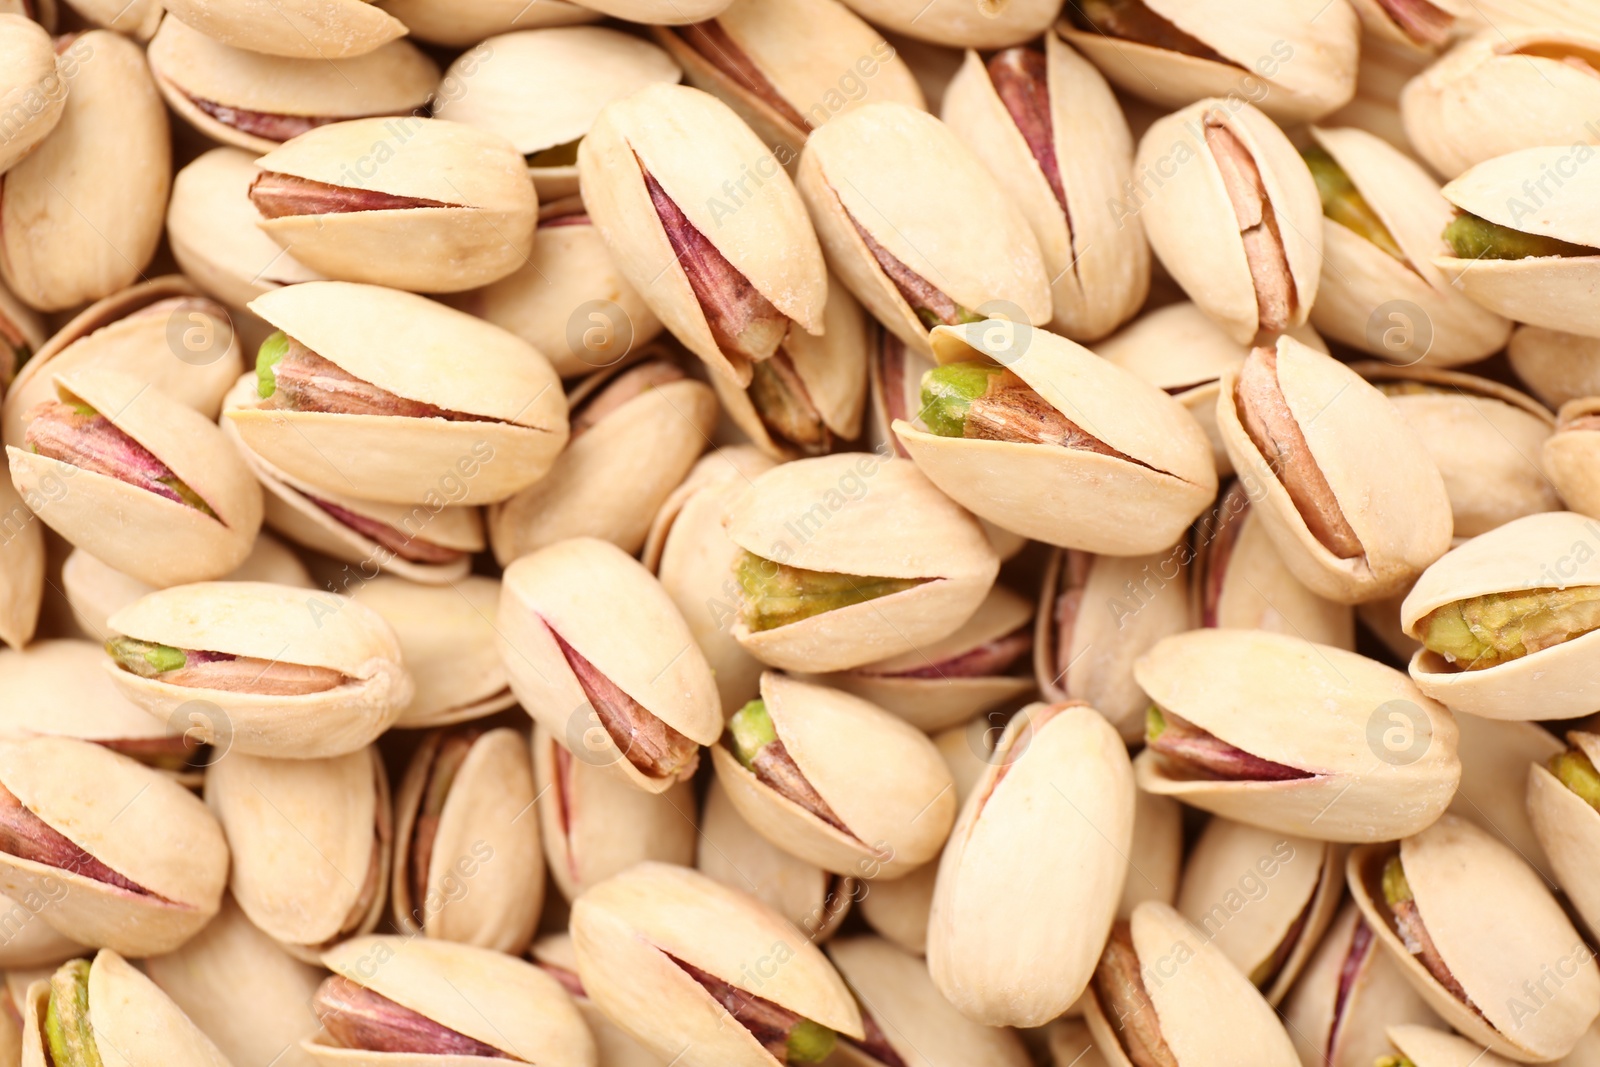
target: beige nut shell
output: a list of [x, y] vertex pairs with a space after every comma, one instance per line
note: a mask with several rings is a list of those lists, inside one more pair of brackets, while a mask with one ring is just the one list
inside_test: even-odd
[[1060, 13], [1051, 0], [1031, 0], [988, 7], [960, 0], [851, 0], [850, 7], [870, 22], [919, 41], [952, 47], [999, 48], [1026, 42], [1042, 33]]
[[1600, 340], [1533, 326], [1519, 326], [1512, 335], [1507, 351], [1508, 359], [1517, 376], [1531, 392], [1553, 410], [1573, 400], [1600, 394]]
[[[490, 37], [514, 31], [595, 22], [603, 18], [598, 11], [563, 0], [478, 0], [466, 5], [445, 0], [386, 0], [384, 9], [403, 22], [415, 38], [429, 43], [471, 50]], [[453, 93], [462, 91], [457, 83], [443, 87]]]
[[366, 0], [238, 0], [175, 0], [166, 6], [169, 13], [210, 38], [227, 45], [272, 55], [309, 59], [336, 60], [365, 54], [406, 34], [406, 26], [381, 7]]
[[56, 127], [62, 115], [68, 88], [58, 69], [58, 61], [49, 33], [36, 22], [21, 15], [0, 14], [0, 69], [6, 70], [6, 80], [0, 91], [0, 113], [22, 119], [19, 127], [9, 128], [4, 144], [0, 148], [0, 175], [22, 159]]
[[1575, 421], [1600, 413], [1600, 397], [1585, 397], [1569, 401], [1561, 407], [1554, 432], [1542, 442], [1542, 464], [1555, 488], [1569, 509], [1590, 516], [1600, 515], [1600, 479], [1595, 472], [1600, 434], [1570, 425]]
[[[1527, 814], [1557, 881], [1586, 923], [1592, 927], [1600, 915], [1600, 897], [1594, 877], [1595, 848], [1600, 842], [1600, 811], [1562, 783], [1542, 760], [1528, 765], [1526, 795]], [[1591, 761], [1600, 754], [1600, 735], [1583, 731], [1574, 731], [1568, 735], [1569, 744]]]

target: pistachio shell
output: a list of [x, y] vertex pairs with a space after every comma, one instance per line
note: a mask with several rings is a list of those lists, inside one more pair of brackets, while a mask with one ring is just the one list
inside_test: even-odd
[[[479, 47], [486, 38], [516, 30], [526, 30], [598, 21], [603, 16], [590, 8], [561, 0], [474, 0], [467, 4], [446, 0], [385, 0], [382, 9], [403, 22], [414, 36], [429, 43], [467, 49]], [[441, 97], [466, 91], [458, 80], [441, 86]]]
[[928, 920], [936, 884], [939, 864], [935, 861], [930, 862], [902, 877], [886, 881], [869, 880], [858, 884], [859, 912], [872, 931], [908, 952], [923, 956], [926, 952]]
[[1126, 859], [1133, 832], [1134, 784], [1123, 743], [1106, 721], [1088, 704], [1031, 705], [1009, 723], [975, 791], [967, 798], [942, 858], [929, 925], [928, 962], [936, 986], [966, 1017], [992, 1025], [1038, 1026], [1064, 1012], [1085, 991], [1115, 915], [1127, 870]]
[[[136, 281], [156, 250], [170, 182], [170, 146], [166, 114], [139, 46], [111, 31], [92, 30], [74, 39], [57, 61], [70, 87], [54, 134], [0, 176], [0, 279], [27, 305], [45, 311], [62, 310], [104, 297]], [[109, 180], [101, 162], [118, 160], [115, 181]]]
[[228, 851], [219, 824], [192, 793], [170, 779], [98, 744], [59, 736], [0, 742], [0, 782], [30, 811], [104, 865], [147, 890], [148, 894], [134, 894], [69, 870], [0, 853], [0, 890], [18, 900], [43, 898], [41, 918], [86, 944], [116, 949], [137, 957], [172, 950], [200, 930], [218, 909], [227, 875]]
[[1058, 17], [1060, 10], [1051, 2], [1032, 0], [988, 6], [979, 5], [957, 0], [936, 0], [931, 4], [918, 0], [850, 0], [849, 6], [858, 14], [876, 24], [919, 41], [955, 47], [999, 48], [1022, 43], [1036, 37]]
[[1412, 1025], [1388, 1027], [1386, 1031], [1389, 1041], [1417, 1067], [1513, 1067], [1513, 1061], [1494, 1054], [1457, 1035], [1429, 1027]]
[[1571, 400], [1600, 394], [1600, 339], [1583, 337], [1533, 326], [1519, 326], [1512, 335], [1508, 348], [1508, 357], [1512, 368], [1533, 394], [1551, 408], [1558, 408]]
[[1479, 9], [1485, 21], [1499, 20], [1518, 25], [1550, 26], [1593, 34], [1600, 34], [1600, 16], [1582, 0], [1480, 0]]
[[37, 23], [21, 15], [6, 14], [0, 17], [0, 66], [6, 73], [0, 88], [0, 112], [22, 120], [15, 126], [8, 125], [5, 139], [0, 145], [0, 175], [22, 159], [55, 128], [61, 118], [67, 94], [67, 85], [58, 70], [58, 60], [49, 34]]
[[[0, 947], [0, 965], [6, 969], [8, 979], [28, 968], [53, 967], [65, 961], [92, 951], [51, 927], [35, 910], [43, 898], [39, 892], [30, 892], [17, 899], [0, 895], [0, 919], [4, 924], [6, 936]], [[0, 1063], [4, 1062], [4, 1051], [0, 1049]], [[10, 1011], [0, 1013], [10, 1019]], [[20, 1041], [20, 1035], [14, 1035], [14, 1041]], [[0, 1034], [0, 1045], [5, 1044]], [[16, 1063], [13, 1059], [8, 1067]]]
[[[37, 353], [46, 340], [45, 325], [40, 316], [22, 303], [0, 283], [0, 387], [8, 387], [18, 372], [18, 363], [30, 359], [29, 353]], [[20, 337], [20, 348], [14, 339]]]
[[[1313, 773], [1312, 777], [1279, 781], [1215, 780], [1170, 776], [1157, 753], [1147, 749], [1136, 761], [1140, 787], [1249, 824], [1284, 833], [1335, 841], [1385, 841], [1426, 827], [1440, 815], [1454, 793], [1461, 771], [1456, 752], [1457, 731], [1448, 709], [1428, 698], [1400, 672], [1351, 652], [1318, 645], [1291, 636], [1244, 630], [1197, 630], [1165, 639], [1137, 663], [1134, 676], [1154, 704], [1256, 757]], [[1404, 747], [1392, 747], [1384, 731], [1404, 730]]]
[[713, 18], [728, 6], [728, 0], [593, 0], [587, 6], [612, 17], [632, 22], [656, 25], [674, 25], [691, 23]]
[[1174, 799], [1137, 789], [1135, 797], [1133, 838], [1128, 857], [1128, 870], [1117, 912], [1118, 919], [1129, 919], [1137, 906], [1148, 899], [1174, 905], [1177, 897], [1183, 860], [1183, 808]]
[[1600, 483], [1592, 472], [1600, 436], [1584, 428], [1570, 426], [1575, 420], [1594, 415], [1600, 408], [1600, 399], [1590, 397], [1572, 400], [1562, 406], [1554, 433], [1544, 440], [1542, 454], [1543, 465], [1560, 496], [1570, 509], [1591, 516], [1600, 514]]
[[[44, 583], [46, 562], [42, 524], [38, 522], [8, 478], [0, 477], [0, 546], [0, 640], [15, 648], [24, 647], [33, 637], [40, 612]], [[47, 487], [49, 495], [58, 496], [65, 491], [65, 485], [53, 480]]]
[[1051, 1024], [1047, 1031], [1048, 1046], [1053, 1067], [1107, 1067], [1107, 1063], [1094, 1044], [1092, 1035], [1086, 1023], [1078, 1019], [1063, 1018]]
[[[594, 1037], [601, 1067], [667, 1067], [666, 1062], [644, 1047], [610, 1021], [587, 996], [573, 992], [574, 1002]], [[530, 952], [533, 961], [546, 969], [559, 968], [563, 982], [578, 982], [576, 956], [571, 936], [566, 932], [544, 936], [535, 941]]]
[[153, 740], [182, 735], [175, 725], [161, 722], [126, 700], [98, 667], [105, 654], [96, 642], [70, 639], [47, 639], [30, 644], [26, 649], [0, 649], [0, 736], [17, 741], [36, 736], [63, 736], [101, 743]]
[[174, 0], [167, 8], [171, 15], [221, 44], [277, 56], [330, 60], [360, 56], [404, 35], [407, 27], [377, 5], [361, 0], [230, 0]]
[[[1321, 120], [1327, 125], [1359, 128], [1380, 137], [1395, 147], [1409, 154], [1415, 151], [1406, 133], [1398, 100], [1407, 83], [1425, 69], [1433, 57], [1407, 44], [1398, 44], [1369, 31], [1363, 34], [1361, 45], [1361, 62], [1357, 72], [1355, 97], [1346, 105]], [[1361, 5], [1375, 3], [1379, 0], [1352, 0], [1352, 5], [1361, 11]]]
[[239, 692], [181, 686], [124, 671], [108, 659], [104, 664], [126, 697], [163, 720], [178, 714], [202, 740], [252, 755], [300, 759], [326, 758], [359, 750], [392, 725], [412, 696], [413, 684], [401, 661], [400, 645], [389, 625], [372, 609], [338, 595], [256, 582], [197, 583], [152, 593], [111, 615], [107, 624], [113, 633], [187, 650], [199, 650], [340, 670], [347, 682], [323, 693], [272, 697]]
[[955, 787], [958, 805], [963, 805], [985, 775], [986, 769], [993, 761], [996, 747], [1011, 716], [999, 711], [993, 711], [975, 717], [963, 726], [948, 728], [934, 736], [935, 743], [950, 770]]
[[1508, 722], [1464, 714], [1456, 717], [1460, 735], [1459, 752], [1463, 769], [1461, 783], [1448, 810], [1504, 841], [1548, 881], [1555, 882], [1555, 873], [1538, 836], [1528, 804], [1530, 764], [1544, 765], [1564, 748], [1559, 740], [1541, 725], [1529, 722]]
[[1429, 13], [1441, 24], [1435, 29], [1413, 31], [1395, 17], [1397, 12], [1407, 10], [1399, 7], [1390, 10], [1379, 0], [1349, 0], [1360, 19], [1364, 32], [1364, 45], [1369, 40], [1390, 48], [1403, 50], [1421, 59], [1430, 57], [1445, 49], [1453, 37], [1469, 32], [1481, 22], [1482, 17], [1470, 0], [1428, 0], [1426, 9], [1415, 14]]
[[[1558, 883], [1591, 930], [1600, 916], [1600, 895], [1597, 891], [1594, 866], [1595, 846], [1600, 840], [1600, 812], [1550, 772], [1544, 760], [1528, 765], [1526, 794], [1527, 816]], [[1595, 734], [1576, 731], [1568, 735], [1569, 743], [1591, 761], [1600, 754], [1600, 739]]]

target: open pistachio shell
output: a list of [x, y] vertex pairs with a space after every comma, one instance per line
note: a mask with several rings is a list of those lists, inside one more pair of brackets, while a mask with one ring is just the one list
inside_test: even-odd
[[919, 729], [863, 699], [769, 671], [761, 678], [761, 698], [776, 736], [796, 771], [834, 819], [827, 819], [737, 757], [731, 745], [713, 745], [712, 758], [718, 779], [744, 820], [775, 845], [836, 874], [893, 879], [937, 857], [954, 820], [957, 806], [949, 772], [933, 743]]
[[733, 624], [732, 634], [747, 651], [773, 667], [821, 673], [848, 669], [906, 653], [955, 632], [981, 605], [998, 572], [998, 559], [977, 521], [947, 498], [911, 462], [856, 452], [790, 462], [761, 475], [732, 506], [725, 524], [732, 542], [766, 563], [827, 573], [917, 581], [913, 587], [766, 629], [752, 630], [744, 617]]
[[[33, 451], [7, 446], [13, 482], [26, 500], [37, 500], [37, 516], [69, 541], [121, 571], [157, 587], [218, 578], [236, 569], [250, 553], [262, 520], [261, 490], [240, 457], [226, 442], [220, 430], [205, 417], [129, 374], [99, 369], [82, 369], [53, 375], [57, 396], [68, 404], [85, 405], [107, 422], [107, 431], [132, 441], [205, 507], [171, 498], [140, 484]], [[116, 526], [104, 522], [107, 512], [121, 516]]]
[[[228, 851], [221, 828], [199, 799], [171, 779], [100, 745], [58, 736], [0, 743], [0, 783], [29, 812], [73, 846], [72, 868], [0, 853], [0, 890], [18, 900], [43, 899], [38, 914], [53, 926], [85, 944], [141, 956], [173, 950], [204, 926], [218, 909], [227, 875]], [[139, 888], [135, 892], [81, 872], [86, 859]]]
[[[1423, 573], [1401, 607], [1401, 621], [1407, 634], [1420, 640], [1423, 617], [1440, 608], [1476, 597], [1600, 585], [1600, 556], [1595, 552], [1596, 520], [1570, 512], [1548, 512], [1520, 518], [1458, 546]], [[1600, 681], [1590, 668], [1593, 649], [1600, 645], [1600, 632], [1589, 631], [1487, 667], [1460, 670], [1438, 652], [1420, 648], [1408, 667], [1420, 690], [1456, 710], [1495, 719], [1571, 719], [1600, 709]]]
[[1587, 397], [1571, 400], [1561, 407], [1555, 430], [1543, 443], [1542, 454], [1543, 466], [1560, 497], [1570, 509], [1591, 516], [1600, 516], [1600, 480], [1595, 473], [1595, 463], [1600, 454], [1600, 434], [1591, 429], [1595, 415], [1600, 413], [1600, 397]]
[[1533, 326], [1519, 326], [1512, 335], [1507, 352], [1511, 367], [1531, 392], [1553, 410], [1570, 401], [1585, 397], [1600, 395], [1600, 340]]
[[[169, 133], [165, 111], [140, 47], [114, 32], [93, 29], [74, 39], [58, 60], [71, 87], [53, 134], [0, 176], [0, 278], [21, 301], [41, 311], [58, 311], [100, 299], [134, 282], [152, 258], [160, 238], [171, 173]], [[117, 160], [115, 180], [109, 180], [103, 162]]]
[[[1600, 810], [1551, 772], [1548, 761], [1538, 761], [1529, 766], [1526, 792], [1528, 816], [1560, 885], [1591, 930], [1600, 922], [1600, 893], [1597, 889], [1595, 865], [1596, 847], [1600, 840]], [[1582, 731], [1568, 733], [1568, 745], [1592, 764], [1600, 755], [1600, 735]]]
[[[387, 503], [472, 505], [502, 500], [543, 477], [567, 441], [566, 409], [555, 373], [539, 353], [513, 335], [473, 317], [412, 294], [375, 286], [338, 282], [313, 282], [269, 291], [250, 303], [251, 309], [311, 351], [364, 381], [403, 398], [469, 416], [467, 420], [248, 407], [227, 412], [247, 446], [284, 471], [318, 488], [348, 494], [358, 487], [361, 494]], [[462, 350], [474, 353], [470, 363], [458, 358]]]
[[[556, 1067], [596, 1067], [594, 1043], [575, 1005], [556, 979], [529, 962], [494, 950], [427, 938], [374, 935], [350, 940], [324, 953], [321, 962], [337, 975], [459, 1034], [493, 1048], [500, 1058]], [[332, 1067], [409, 1067], [414, 1064], [470, 1062], [474, 1057], [415, 1055], [343, 1049], [321, 1034], [301, 1044], [317, 1062]]]
[[1541, 725], [1530, 722], [1502, 721], [1465, 714], [1456, 717], [1460, 735], [1459, 752], [1463, 770], [1461, 782], [1449, 811], [1501, 839], [1552, 883], [1556, 876], [1532, 821], [1528, 799], [1531, 764], [1544, 765], [1564, 748], [1559, 738]]
[[46, 342], [45, 325], [40, 316], [21, 302], [0, 283], [0, 388], [9, 388], [19, 371]]
[[1600, 109], [1600, 59], [1600, 34], [1561, 28], [1545, 21], [1537, 26], [1511, 26], [1483, 31], [1455, 46], [1449, 53], [1407, 84], [1399, 99], [1405, 130], [1417, 154], [1438, 172], [1452, 179], [1481, 162], [1525, 148], [1541, 145], [1569, 146]]
[[1404, 674], [1357, 654], [1286, 635], [1240, 630], [1197, 630], [1165, 639], [1137, 663], [1134, 676], [1156, 706], [1252, 757], [1302, 772], [1301, 778], [1196, 778], [1178, 773], [1159, 752], [1147, 748], [1135, 762], [1141, 787], [1254, 826], [1321, 840], [1357, 842], [1392, 839], [1427, 827], [1446, 809], [1460, 776], [1456, 728], [1448, 709], [1425, 696]]
[[[1410, 153], [1414, 150], [1405, 130], [1399, 104], [1400, 95], [1407, 83], [1425, 69], [1434, 57], [1413, 47], [1392, 42], [1372, 32], [1363, 33], [1361, 44], [1361, 62], [1357, 72], [1355, 96], [1348, 104], [1322, 119], [1324, 125], [1360, 128], [1380, 137], [1398, 149]], [[1384, 0], [1352, 0], [1352, 5], [1380, 3]]]
[[1117, 912], [1118, 919], [1128, 920], [1137, 906], [1147, 900], [1155, 900], [1165, 904], [1174, 904], [1177, 898], [1183, 859], [1183, 808], [1176, 800], [1138, 789], [1135, 800], [1133, 837], [1128, 856], [1128, 870]]
[[1042, 69], [1030, 76], [1042, 79], [1048, 111], [1045, 139], [1049, 154], [1042, 161], [1004, 102], [993, 71], [975, 51], [968, 51], [962, 68], [945, 95], [941, 115], [953, 133], [972, 149], [1022, 210], [1040, 246], [1052, 293], [1051, 330], [1081, 342], [1098, 340], [1135, 315], [1149, 290], [1150, 253], [1138, 217], [1118, 210], [1118, 195], [1132, 170], [1133, 146], [1126, 120], [1104, 76], [1053, 32], [1044, 35]]
[[535, 941], [530, 951], [530, 957], [536, 964], [556, 978], [568, 991], [594, 1038], [600, 1067], [668, 1067], [665, 1060], [644, 1047], [615, 1024], [587, 997], [577, 971], [576, 953], [570, 934], [563, 932], [544, 936]]
[[[921, 354], [929, 351], [928, 325], [920, 314], [945, 322], [970, 321], [973, 315], [995, 315], [1041, 326], [1050, 320], [1051, 299], [1045, 263], [1028, 221], [973, 150], [950, 127], [915, 107], [884, 102], [842, 113], [811, 136], [800, 159], [797, 181], [833, 270], [868, 310], [907, 345]], [[915, 275], [917, 307], [883, 266], [885, 256], [898, 263], [897, 274]]]
[[[858, 936], [829, 943], [826, 953], [857, 996], [865, 1016], [870, 1016], [876, 1025], [883, 1045], [907, 1067], [955, 1067], [962, 1064], [985, 1064], [994, 1067], [1028, 1067], [1031, 1061], [1020, 1038], [1014, 1031], [982, 1025], [960, 1014], [940, 993], [922, 960], [879, 938]], [[852, 1041], [841, 1043], [842, 1062], [849, 1067], [880, 1067], [886, 1061]]]
[[1115, 915], [1125, 878], [1134, 817], [1134, 782], [1123, 743], [1104, 718], [1086, 704], [1028, 705], [1007, 725], [975, 791], [968, 797], [942, 857], [929, 924], [928, 962], [938, 990], [967, 1017], [991, 1025], [1038, 1026], [1061, 1014], [1080, 996], [1089, 982]]
[[1450, 1032], [1425, 1026], [1409, 1025], [1387, 1027], [1386, 1035], [1391, 1045], [1416, 1067], [1514, 1067], [1515, 1061], [1490, 1052], [1475, 1043]]
[[713, 18], [728, 6], [729, 0], [591, 0], [585, 6], [617, 19], [652, 25], [676, 25], [698, 22]]
[[960, 0], [935, 0], [931, 4], [917, 0], [850, 0], [849, 6], [858, 14], [875, 24], [918, 41], [954, 47], [997, 48], [1020, 44], [1036, 37], [1058, 17], [1060, 9], [1045, 0], [1030, 0], [993, 6], [982, 6]]
[[[1279, 128], [1255, 106], [1236, 100], [1204, 99], [1155, 123], [1140, 140], [1134, 166], [1135, 175], [1158, 174], [1165, 181], [1135, 203], [1156, 256], [1191, 299], [1239, 344], [1304, 323], [1317, 296], [1323, 251], [1322, 212], [1317, 188], [1306, 165]], [[1261, 204], [1254, 227], [1238, 215], [1230, 199], [1230, 181], [1250, 183], [1239, 159], [1218, 157], [1211, 141], [1224, 139], [1247, 157], [1257, 176], [1253, 191], [1234, 191]], [[1255, 265], [1247, 246], [1258, 251]]]
[[[1431, 827], [1398, 843], [1369, 845], [1351, 852], [1346, 870], [1350, 889], [1376, 939], [1398, 962], [1408, 982], [1449, 1025], [1491, 1051], [1525, 1061], [1548, 1061], [1565, 1055], [1600, 1014], [1600, 974], [1594, 956], [1536, 872], [1506, 846], [1468, 822], [1447, 814]], [[1387, 898], [1389, 861], [1397, 855], [1403, 867], [1403, 879], [1436, 958], [1468, 1000], [1449, 990], [1403, 941]]]
[[291, 0], [285, 4], [270, 0], [175, 0], [166, 7], [171, 15], [221, 44], [271, 55], [310, 59], [336, 60], [362, 55], [406, 34], [406, 26], [379, 6], [364, 0]]
[[[488, 38], [513, 31], [595, 22], [602, 17], [599, 12], [566, 0], [471, 0], [467, 4], [449, 0], [383, 0], [381, 8], [402, 21], [416, 38], [434, 44], [473, 50]], [[466, 92], [464, 79], [458, 78], [441, 86], [441, 97]]]
[[[1158, 1031], [1177, 1067], [1240, 1062], [1270, 1067], [1296, 1067], [1300, 1061], [1282, 1023], [1263, 998], [1217, 946], [1169, 906], [1148, 901], [1136, 908], [1129, 922], [1131, 944], [1146, 997], [1155, 1014]], [[1085, 1018], [1102, 1055], [1112, 1067], [1132, 1067], [1117, 1034], [1123, 1022], [1102, 1002], [1099, 988], [1084, 1003]]]
[[7, 72], [0, 84], [0, 111], [21, 120], [17, 126], [8, 126], [5, 139], [0, 144], [0, 175], [23, 158], [54, 129], [61, 118], [69, 86], [58, 71], [58, 59], [49, 33], [36, 22], [21, 15], [6, 14], [0, 17], [0, 68]]
[[299, 958], [315, 963], [322, 948], [373, 930], [383, 913], [393, 848], [388, 780], [377, 751], [370, 747], [326, 759], [270, 759], [231, 751], [211, 765], [206, 776], [205, 800], [224, 828], [231, 856], [230, 890], [250, 921]]
[[314, 759], [346, 754], [364, 747], [393, 724], [412, 697], [413, 683], [401, 661], [400, 645], [392, 629], [375, 611], [340, 595], [257, 582], [209, 582], [158, 591], [113, 614], [107, 622], [112, 634], [182, 650], [261, 660], [340, 673], [343, 682], [323, 691], [284, 696], [174, 684], [157, 676], [141, 677], [109, 660], [103, 664], [129, 699], [163, 720], [175, 715], [207, 743], [232, 747], [242, 753], [288, 759]]
[[[442, 120], [402, 116], [353, 119], [317, 126], [281, 144], [256, 161], [263, 175], [251, 186], [251, 197], [261, 214], [260, 228], [307, 266], [330, 277], [425, 292], [455, 292], [481, 286], [507, 276], [529, 259], [539, 204], [520, 153], [500, 134]], [[343, 192], [360, 205], [362, 196], [399, 197], [403, 206], [318, 209]], [[310, 204], [275, 203], [277, 196], [286, 201], [307, 183], [314, 183]]]
[[938, 861], [931, 861], [908, 875], [886, 881], [864, 881], [859, 883], [857, 907], [866, 924], [879, 935], [908, 952], [923, 956], [926, 952], [928, 921], [937, 880]]
[[1332, 217], [1322, 220], [1324, 260], [1311, 322], [1325, 336], [1399, 364], [1449, 367], [1482, 359], [1504, 348], [1512, 322], [1481, 307], [1453, 287], [1434, 259], [1450, 252], [1441, 234], [1454, 216], [1434, 179], [1411, 157], [1371, 133], [1357, 129], [1313, 129], [1313, 138], [1344, 174], [1403, 255], [1398, 257]]
[[612, 544], [585, 537], [557, 543], [516, 561], [504, 573], [497, 625], [500, 651], [514, 692], [527, 712], [577, 759], [605, 769], [637, 788], [660, 794], [693, 774], [698, 755], [685, 749], [715, 743], [722, 729], [720, 703], [711, 672], [675, 605], [645, 568]]
[[861, 1014], [844, 983], [817, 947], [763, 903], [694, 871], [653, 862], [641, 864], [593, 888], [573, 904], [571, 926], [579, 973], [588, 995], [613, 1022], [662, 1057], [686, 1067], [772, 1067], [779, 1062], [702, 982], [710, 981], [754, 995], [781, 1010], [847, 1037], [864, 1038]]
[[642, 861], [656, 861], [689, 867], [693, 860], [696, 844], [695, 798], [690, 782], [678, 782], [660, 794], [637, 789], [580, 756], [573, 756], [540, 724], [535, 722], [532, 751], [541, 835], [551, 877], [566, 900], [574, 900], [589, 888]]
[[912, 458], [934, 483], [959, 503], [1001, 527], [1050, 544], [1115, 555], [1143, 555], [1169, 547], [1216, 494], [1216, 475], [1206, 434], [1179, 401], [1144, 380], [1105, 361], [1065, 338], [1000, 319], [957, 326], [939, 326], [932, 331], [931, 342], [937, 363], [991, 362], [1017, 377], [1078, 433], [1067, 430], [1059, 442], [946, 437], [929, 431], [925, 415], [914, 423], [896, 422], [893, 429]]
[[544, 893], [544, 858], [540, 844], [539, 822], [532, 812], [536, 797], [531, 761], [524, 736], [511, 728], [498, 728], [479, 734], [470, 726], [462, 736], [449, 731], [433, 733], [416, 751], [396, 796], [396, 844], [391, 891], [394, 920], [401, 933], [476, 945], [518, 955], [527, 949], [538, 920]]
[[[1305, 450], [1286, 448], [1283, 457], [1269, 461], [1245, 427], [1237, 392], [1241, 371], [1226, 371], [1218, 398], [1217, 417], [1225, 445], [1285, 565], [1312, 592], [1340, 603], [1360, 603], [1398, 590], [1447, 550], [1452, 530], [1450, 501], [1442, 478], [1424, 443], [1385, 396], [1343, 364], [1284, 336], [1276, 345], [1276, 382], [1283, 404], [1305, 441]], [[1314, 466], [1359, 546], [1359, 555], [1341, 558], [1314, 534], [1282, 479], [1293, 476], [1301, 463]]]
[[[0, 477], [0, 546], [0, 640], [14, 648], [22, 648], [33, 638], [39, 617], [44, 585], [46, 564], [43, 527], [26, 505], [8, 477]], [[59, 497], [66, 489], [65, 483], [54, 481], [48, 487], [50, 494]]]
[[1099, 32], [1083, 24], [1073, 8], [1066, 11], [1073, 25], [1062, 25], [1062, 35], [1095, 62], [1113, 83], [1126, 92], [1169, 109], [1181, 108], [1205, 96], [1253, 102], [1284, 123], [1318, 118], [1344, 105], [1354, 95], [1361, 25], [1350, 5], [1341, 0], [1325, 6], [1318, 0], [1290, 0], [1263, 10], [1243, 0], [1146, 0], [1142, 5], [1214, 54], [1204, 57]]
[[1400, 49], [1421, 59], [1430, 57], [1444, 50], [1459, 36], [1470, 33], [1482, 23], [1483, 15], [1470, 0], [1426, 0], [1422, 3], [1410, 5], [1396, 3], [1392, 0], [1350, 0], [1365, 30], [1363, 45], [1370, 40], [1391, 48]]

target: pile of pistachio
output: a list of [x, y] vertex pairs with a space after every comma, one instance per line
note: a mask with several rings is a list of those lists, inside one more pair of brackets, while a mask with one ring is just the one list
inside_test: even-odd
[[0, 0], [0, 1067], [1435, 1067], [1600, 1066], [1600, 0], [843, 0]]

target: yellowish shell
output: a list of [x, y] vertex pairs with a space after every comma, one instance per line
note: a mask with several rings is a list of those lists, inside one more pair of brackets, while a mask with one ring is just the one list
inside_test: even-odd
[[[383, 9], [403, 22], [414, 36], [425, 42], [481, 52], [481, 45], [487, 38], [512, 31], [595, 22], [603, 17], [598, 11], [563, 0], [472, 0], [469, 4], [451, 0], [385, 0]], [[441, 87], [441, 97], [465, 93], [465, 80], [447, 80]]]
[[61, 118], [68, 88], [58, 70], [58, 62], [49, 33], [36, 22], [21, 15], [0, 14], [0, 68], [6, 71], [5, 85], [0, 90], [0, 112], [22, 119], [16, 128], [8, 128], [6, 139], [0, 149], [0, 175], [20, 160], [52, 131]]
[[405, 25], [375, 4], [360, 0], [288, 0], [245, 0], [231, 3], [220, 0], [176, 0], [167, 7], [170, 14], [212, 39], [231, 46], [272, 55], [310, 59], [334, 60], [363, 55], [407, 33]]
[[873, 23], [913, 39], [951, 47], [1000, 48], [1025, 42], [1039, 36], [1060, 13], [1051, 0], [1032, 0], [988, 6], [963, 0], [850, 0], [850, 6], [860, 15]]

